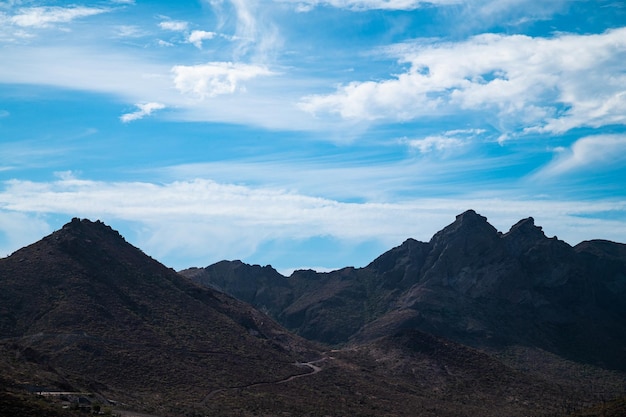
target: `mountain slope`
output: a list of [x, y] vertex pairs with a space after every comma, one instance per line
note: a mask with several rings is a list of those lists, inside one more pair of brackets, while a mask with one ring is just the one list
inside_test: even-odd
[[263, 309], [288, 328], [307, 338], [328, 343], [364, 343], [407, 329], [417, 329], [477, 348], [502, 350], [509, 346], [531, 346], [575, 360], [626, 371], [626, 245], [603, 241], [584, 242], [574, 247], [556, 238], [547, 238], [531, 217], [521, 220], [506, 233], [500, 233], [482, 216], [471, 210], [459, 215], [453, 223], [434, 235], [428, 243], [410, 239], [379, 257], [364, 268], [346, 268], [328, 273], [296, 271], [288, 279], [267, 267], [263, 268], [266, 278], [260, 278], [254, 267], [238, 262], [226, 277], [221, 271], [230, 264], [226, 262], [204, 268], [180, 272], [205, 285], [217, 285], [234, 296]]
[[306, 371], [293, 365], [317, 353], [303, 341], [289, 334], [265, 316], [249, 306], [221, 293], [200, 287], [150, 258], [128, 243], [116, 232], [101, 223], [75, 219], [62, 229], [0, 261], [0, 347], [6, 354], [1, 365], [3, 374], [13, 376], [12, 384], [78, 391], [83, 390], [93, 391], [135, 407], [161, 409], [177, 403], [195, 404], [212, 390], [226, 386], [242, 386], [260, 381], [279, 380]]
[[[625, 390], [623, 375], [557, 360], [545, 361], [546, 355], [534, 356], [544, 365], [567, 367], [560, 380], [530, 368], [523, 370], [503, 353], [497, 356], [418, 330], [389, 327], [386, 335], [338, 350], [326, 351], [289, 333], [259, 311], [216, 290], [199, 286], [157, 262], [126, 242], [116, 231], [101, 223], [75, 219], [60, 230], [0, 261], [0, 408], [23, 414], [67, 415], [50, 396], [44, 404], [28, 391], [68, 391], [109, 408], [132, 409], [160, 416], [267, 416], [372, 415], [457, 417], [466, 415], [497, 416], [556, 415], [598, 399], [598, 388], [607, 399]], [[411, 240], [377, 259], [369, 270], [349, 268], [319, 276], [312, 271], [298, 271], [295, 284], [271, 269], [226, 262], [215, 267], [220, 279], [213, 287], [240, 288], [256, 301], [270, 307], [280, 304], [293, 309], [283, 314], [292, 319], [300, 317], [310, 331], [327, 328], [331, 337], [347, 337], [358, 331], [353, 318], [369, 323], [395, 312], [401, 317], [408, 308], [396, 309], [397, 302], [419, 283], [421, 275], [414, 273], [429, 261], [430, 245]], [[607, 267], [620, 271], [620, 252], [601, 242], [591, 242], [579, 249], [594, 264], [598, 256], [607, 261]], [[249, 276], [240, 287], [231, 282], [243, 272]], [[347, 333], [337, 323], [349, 324]], [[191, 271], [202, 276], [203, 270]]]

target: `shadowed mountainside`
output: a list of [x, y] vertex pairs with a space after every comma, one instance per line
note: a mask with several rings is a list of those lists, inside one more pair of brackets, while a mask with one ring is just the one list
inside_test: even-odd
[[[328, 329], [326, 334], [352, 341], [344, 349], [330, 350], [289, 333], [262, 312], [217, 290], [203, 287], [165, 267], [125, 241], [118, 233], [100, 222], [75, 219], [60, 230], [0, 261], [0, 411], [16, 415], [74, 416], [73, 411], [63, 411], [51, 396], [44, 402], [27, 392], [42, 391], [80, 392], [111, 409], [131, 409], [160, 416], [317, 416], [321, 415], [454, 417], [470, 415], [493, 416], [563, 416], [569, 411], [612, 398], [626, 390], [625, 374], [567, 360], [534, 347], [516, 345], [495, 351], [480, 350], [410, 324], [402, 315], [417, 307], [400, 305], [412, 301], [418, 259], [425, 266], [434, 252], [430, 245], [411, 240], [376, 259], [371, 270], [348, 268], [328, 274], [299, 271], [287, 280], [270, 267], [249, 266], [238, 262], [222, 262], [216, 287], [242, 290], [267, 313], [304, 323], [313, 335], [318, 328]], [[621, 274], [623, 249], [608, 242], [589, 242], [581, 251], [593, 263], [602, 262], [607, 271]], [[400, 317], [383, 332], [375, 333], [393, 313]], [[613, 294], [620, 294], [619, 280], [609, 278]], [[357, 328], [352, 321], [367, 323]], [[275, 307], [282, 302], [291, 309]]]
[[439, 232], [427, 243], [410, 239], [382, 255], [364, 268], [346, 268], [328, 273], [296, 270], [288, 279], [269, 267], [250, 266], [237, 261], [224, 261], [208, 267], [184, 270], [182, 274], [203, 285], [220, 289], [265, 311], [286, 327], [309, 339], [332, 344], [361, 344], [407, 329], [416, 329], [477, 348], [501, 351], [509, 346], [525, 346], [544, 350], [572, 360], [626, 371], [626, 245], [607, 241], [588, 241], [573, 247], [555, 238], [547, 238], [531, 217], [521, 220], [506, 233], [500, 233], [482, 216], [470, 210], [458, 216], [454, 222]]
[[306, 371], [293, 364], [319, 355], [308, 343], [290, 334], [250, 306], [216, 291], [200, 287], [152, 259], [128, 243], [115, 231], [101, 223], [75, 219], [60, 230], [0, 261], [0, 350], [4, 359], [0, 365], [3, 374], [12, 376], [13, 384], [65, 391], [94, 391], [134, 407], [157, 409], [183, 403], [188, 405], [199, 402], [211, 390], [227, 386], [241, 386], [261, 381], [280, 380]]

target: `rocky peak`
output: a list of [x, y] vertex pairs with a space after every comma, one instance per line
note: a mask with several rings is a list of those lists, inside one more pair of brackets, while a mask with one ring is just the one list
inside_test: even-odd
[[478, 214], [473, 210], [469, 210], [461, 214], [457, 215], [455, 221], [433, 236], [431, 242], [433, 243], [444, 238], [449, 238], [461, 235], [485, 234], [490, 235], [497, 235], [497, 230], [487, 222], [487, 218]]
[[90, 242], [95, 239], [103, 240], [101, 239], [116, 241], [119, 243], [126, 243], [126, 240], [122, 237], [120, 233], [110, 227], [99, 220], [93, 221], [86, 219], [80, 219], [75, 217], [68, 223], [48, 237], [46, 238], [58, 241], [69, 241], [79, 239], [86, 242]]
[[526, 239], [530, 238], [534, 240], [538, 240], [546, 238], [541, 226], [536, 226], [533, 217], [529, 217], [521, 220], [510, 228], [509, 232], [504, 235], [505, 237]]
[[434, 235], [430, 242], [435, 253], [445, 247], [455, 247], [461, 244], [461, 248], [457, 247], [456, 249], [471, 250], [471, 246], [492, 246], [493, 241], [496, 241], [499, 237], [497, 230], [490, 224], [488, 223], [487, 218], [478, 214], [473, 210], [469, 210], [461, 214], [457, 215], [455, 221]]
[[528, 217], [519, 221], [519, 222], [512, 226], [508, 232], [502, 236], [507, 248], [513, 256], [518, 256], [526, 252], [537, 245], [542, 245], [554, 241], [558, 243], [556, 238], [551, 239], [547, 238], [543, 231], [541, 226], [536, 226], [532, 217]]
[[381, 273], [409, 264], [417, 264], [421, 266], [430, 248], [429, 244], [409, 238], [399, 246], [388, 251], [381, 255], [369, 264], [368, 267]]

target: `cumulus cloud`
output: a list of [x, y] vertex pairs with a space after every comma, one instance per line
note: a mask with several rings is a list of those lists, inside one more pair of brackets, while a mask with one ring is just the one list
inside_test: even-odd
[[109, 11], [108, 9], [100, 8], [76, 6], [72, 7], [63, 7], [52, 6], [48, 7], [33, 7], [20, 9], [18, 13], [9, 18], [12, 24], [22, 27], [45, 28], [57, 23], [67, 23], [73, 20], [80, 18], [101, 14]]
[[138, 109], [137, 111], [120, 116], [120, 120], [124, 123], [127, 123], [133, 121], [138, 120], [151, 115], [154, 111], [163, 109], [166, 107], [164, 104], [155, 102], [148, 102], [150, 103], [136, 104], [136, 106]]
[[213, 39], [216, 35], [216, 33], [207, 31], [199, 30], [193, 30], [189, 36], [188, 41], [201, 50], [202, 46], [202, 41], [207, 40]]
[[189, 94], [201, 99], [210, 98], [220, 95], [227, 94], [231, 94], [243, 88], [242, 82], [247, 81], [260, 76], [269, 76], [275, 74], [264, 66], [247, 64], [226, 62], [211, 62], [206, 64], [190, 66], [179, 65], [172, 68], [176, 88], [183, 94]]
[[626, 27], [595, 35], [575, 35], [561, 34], [551, 38], [538, 38], [522, 35], [483, 34], [462, 42], [425, 44], [418, 42], [396, 45], [388, 49], [389, 55], [399, 57], [400, 64], [408, 64], [408, 70], [391, 79], [379, 81], [356, 81], [341, 86], [332, 94], [307, 96], [299, 103], [302, 109], [314, 114], [329, 113], [353, 120], [409, 120], [455, 112], [488, 111], [497, 115], [501, 123], [516, 128], [529, 125], [531, 129], [559, 133], [581, 126], [599, 127], [608, 124], [626, 124], [626, 76], [623, 65], [626, 60]]
[[612, 135], [595, 135], [582, 138], [578, 140], [569, 148], [557, 148], [555, 159], [539, 172], [537, 176], [541, 178], [560, 176], [574, 172], [593, 170], [605, 170], [617, 166], [623, 166], [626, 162], [626, 135]]

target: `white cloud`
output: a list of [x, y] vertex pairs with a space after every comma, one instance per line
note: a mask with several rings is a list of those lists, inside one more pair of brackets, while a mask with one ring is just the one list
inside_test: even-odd
[[402, 142], [407, 144], [411, 148], [417, 149], [421, 153], [427, 153], [435, 151], [441, 152], [465, 146], [469, 140], [485, 132], [483, 129], [458, 129], [444, 132], [440, 135], [426, 136], [428, 137], [417, 139], [403, 139]]
[[50, 7], [38, 7], [24, 8], [19, 10], [18, 14], [13, 15], [10, 19], [11, 23], [21, 27], [25, 27], [44, 28], [56, 23], [67, 23], [76, 19], [100, 14], [108, 12], [109, 9], [77, 6], [73, 7], [59, 7], [54, 6]]
[[301, 108], [313, 114], [334, 113], [345, 119], [360, 120], [409, 120], [457, 112], [489, 111], [496, 114], [504, 130], [530, 126], [537, 130], [560, 133], [581, 126], [597, 127], [609, 124], [626, 124], [626, 75], [623, 64], [626, 60], [626, 27], [595, 35], [559, 35], [553, 38], [537, 38], [521, 35], [484, 34], [459, 43], [437, 43], [425, 44], [418, 42], [389, 47], [389, 54], [400, 57], [400, 62], [409, 65], [409, 70], [393, 78], [381, 81], [354, 82], [341, 86], [332, 94], [307, 96], [300, 102]]
[[[203, 264], [222, 259], [241, 259], [253, 254], [261, 244], [272, 241], [292, 241], [321, 236], [332, 237], [345, 242], [378, 241], [389, 247], [411, 237], [427, 241], [437, 231], [454, 220], [456, 214], [471, 208], [488, 217], [490, 222], [503, 232], [522, 217], [533, 216], [548, 234], [554, 234], [573, 243], [590, 238], [623, 239], [623, 223], [613, 220], [585, 218], [580, 215], [598, 212], [626, 213], [626, 201], [607, 201], [587, 202], [481, 198], [476, 196], [451, 199], [417, 199], [396, 203], [344, 203], [333, 200], [308, 196], [279, 189], [246, 187], [219, 183], [200, 179], [159, 184], [140, 182], [102, 182], [76, 179], [73, 175], [63, 175], [55, 182], [7, 181], [0, 193], [0, 230], [18, 237], [20, 227], [30, 227], [27, 221], [11, 221], [21, 217], [60, 215], [70, 218], [76, 216], [102, 219], [115, 226], [116, 222], [130, 223], [138, 234], [126, 238], [162, 261], [169, 259], [187, 262], [192, 258], [201, 259]], [[46, 229], [45, 225], [38, 224], [37, 230]], [[191, 264], [177, 264], [180, 269]], [[5, 247], [5, 251], [18, 249]]]
[[216, 32], [211, 32], [199, 30], [194, 30], [189, 36], [188, 41], [201, 50], [203, 40], [208, 40], [212, 39], [216, 36]]
[[123, 38], [133, 38], [145, 36], [146, 32], [138, 26], [130, 25], [120, 25], [115, 28], [116, 30], [116, 35]]
[[[110, 50], [105, 48], [97, 49], [78, 47], [54, 46], [44, 47], [6, 46], [2, 52], [3, 58], [13, 65], [0, 65], [0, 82], [7, 83], [55, 86], [65, 88], [114, 94], [128, 99], [133, 103], [147, 96], [159, 95], [159, 102], [166, 102], [167, 94], [171, 89], [170, 66], [153, 63], [138, 56]], [[171, 96], [176, 95], [172, 91]]]
[[[219, 33], [233, 33], [233, 35], [224, 37], [235, 42], [233, 50], [233, 60], [238, 61], [247, 60], [257, 62], [270, 62], [277, 50], [282, 46], [283, 42], [280, 32], [275, 22], [275, 17], [272, 13], [272, 8], [258, 0], [208, 0], [218, 19]], [[229, 28], [228, 24], [235, 24]]]
[[[113, 95], [130, 104], [148, 101], [162, 103], [172, 110], [169, 115], [183, 121], [223, 122], [267, 127], [273, 129], [320, 129], [327, 126], [324, 121], [315, 120], [294, 105], [302, 88], [311, 88], [310, 79], [293, 80], [286, 77], [277, 77], [279, 73], [262, 65], [221, 62], [215, 62], [197, 66], [178, 66], [175, 71], [171, 64], [162, 63], [151, 59], [154, 55], [130, 54], [104, 47], [93, 49], [83, 47], [61, 46], [40, 47], [17, 45], [9, 45], [2, 48], [2, 60], [12, 65], [0, 65], [0, 83], [48, 86]], [[246, 91], [246, 94], [231, 95], [231, 91]], [[212, 100], [200, 100], [211, 96]], [[166, 43], [159, 46], [170, 46]]]
[[170, 42], [159, 39], [158, 41], [157, 39], [157, 44], [162, 47], [170, 47], [174, 46], [174, 44]]
[[220, 256], [242, 256], [250, 254], [262, 241], [280, 238], [303, 239], [311, 236], [336, 235], [344, 239], [356, 239], [379, 233], [388, 228], [385, 224], [394, 210], [389, 206], [387, 215], [379, 211], [385, 205], [373, 204], [357, 205], [301, 195], [274, 189], [257, 189], [240, 186], [220, 184], [206, 180], [199, 180], [158, 185], [149, 183], [107, 183], [81, 180], [69, 177], [50, 183], [39, 183], [24, 181], [9, 181], [5, 191], [0, 193], [0, 207], [4, 210], [37, 213], [64, 213], [95, 218], [113, 218], [140, 223], [150, 229], [149, 236], [145, 238], [150, 249], [160, 255], [178, 250], [221, 254]]
[[159, 23], [159, 27], [164, 30], [172, 31], [183, 32], [188, 30], [189, 23], [185, 21], [173, 21], [167, 20], [169, 21], [163, 21]]
[[421, 153], [428, 153], [434, 151], [442, 151], [453, 148], [457, 148], [463, 146], [464, 142], [458, 138], [443, 136], [429, 136], [422, 139], [416, 139], [408, 140], [407, 144], [412, 148], [418, 149]]
[[605, 170], [617, 166], [623, 166], [626, 162], [626, 135], [595, 135], [582, 138], [578, 140], [569, 148], [556, 148], [556, 158], [537, 173], [536, 177], [541, 178], [554, 177], [575, 172], [594, 170]]
[[305, 12], [311, 10], [316, 7], [327, 6], [356, 10], [412, 10], [427, 6], [438, 5], [449, 5], [462, 3], [462, 0], [274, 0], [283, 3], [290, 3], [296, 5], [297, 10]]
[[183, 94], [189, 94], [201, 99], [210, 98], [220, 95], [227, 94], [231, 94], [243, 88], [241, 83], [260, 76], [269, 76], [275, 74], [263, 66], [226, 62], [212, 62], [206, 64], [191, 66], [178, 65], [172, 68], [176, 88]]
[[166, 107], [163, 103], [151, 102], [150, 103], [136, 104], [138, 110], [134, 112], [125, 114], [120, 116], [120, 120], [125, 123], [133, 121], [138, 120], [151, 115], [154, 111], [163, 109]]

